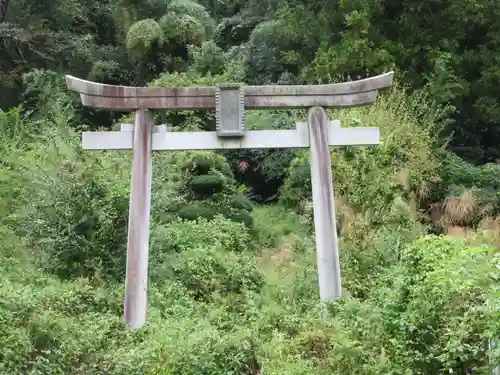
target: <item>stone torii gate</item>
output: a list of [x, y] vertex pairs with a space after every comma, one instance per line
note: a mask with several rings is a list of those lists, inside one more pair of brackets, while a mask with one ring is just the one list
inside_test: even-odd
[[[79, 93], [83, 105], [102, 109], [135, 111], [135, 125], [123, 124], [119, 132], [84, 132], [82, 138], [83, 149], [133, 149], [129, 214], [124, 313], [127, 324], [133, 328], [141, 328], [146, 321], [147, 298], [149, 231], [152, 169], [152, 151], [173, 150], [261, 148], [310, 148], [313, 205], [320, 299], [325, 300], [341, 296], [341, 284], [329, 146], [350, 145], [372, 145], [380, 143], [379, 129], [374, 127], [352, 128], [342, 128], [339, 121], [329, 122], [325, 107], [350, 107], [370, 104], [376, 101], [378, 90], [392, 86], [393, 71], [372, 78], [344, 83], [308, 86], [292, 85], [246, 86], [242, 84], [223, 84], [213, 87], [158, 88], [117, 86], [86, 81], [67, 75], [66, 81], [68, 88]], [[157, 109], [211, 109], [216, 109], [216, 132], [168, 132], [165, 125], [153, 126], [151, 110]], [[245, 131], [244, 110], [264, 108], [308, 108], [307, 123], [298, 123], [295, 130], [271, 130]]]

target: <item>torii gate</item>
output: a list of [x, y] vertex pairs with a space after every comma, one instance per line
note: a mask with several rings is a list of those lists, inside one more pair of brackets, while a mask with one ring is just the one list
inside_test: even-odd
[[[213, 87], [158, 88], [107, 85], [83, 80], [67, 75], [66, 82], [69, 89], [79, 93], [84, 106], [107, 109], [135, 111], [135, 125], [123, 124], [119, 132], [84, 132], [82, 138], [83, 149], [133, 149], [129, 214], [124, 310], [125, 320], [131, 328], [140, 328], [145, 324], [147, 304], [148, 256], [152, 166], [152, 151], [174, 150], [262, 148], [310, 148], [313, 205], [320, 299], [325, 300], [338, 297], [342, 294], [329, 146], [350, 145], [371, 145], [380, 143], [379, 129], [374, 127], [352, 128], [340, 128], [340, 121], [329, 122], [325, 107], [350, 107], [370, 104], [376, 101], [378, 90], [392, 86], [393, 71], [375, 77], [346, 83], [319, 85], [284, 85], [246, 86], [242, 84], [223, 84]], [[168, 132], [164, 125], [153, 126], [151, 109], [210, 109], [216, 108], [216, 132]], [[309, 107], [307, 123], [298, 123], [295, 130], [271, 130], [245, 131], [244, 118], [244, 109], [271, 108], [300, 108]]]

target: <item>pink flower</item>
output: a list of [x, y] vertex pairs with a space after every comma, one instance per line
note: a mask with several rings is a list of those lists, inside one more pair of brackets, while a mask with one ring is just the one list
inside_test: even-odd
[[244, 172], [249, 166], [249, 163], [245, 161], [241, 161], [239, 164], [239, 167], [240, 171]]

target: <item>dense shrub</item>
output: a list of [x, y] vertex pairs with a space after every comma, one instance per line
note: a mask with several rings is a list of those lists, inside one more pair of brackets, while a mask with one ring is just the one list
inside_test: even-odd
[[[343, 127], [374, 125], [379, 127], [381, 132], [381, 144], [377, 146], [349, 146], [335, 148], [331, 155], [334, 191], [354, 213], [361, 213], [370, 217], [369, 221], [376, 226], [395, 218], [387, 213], [400, 203], [417, 205], [427, 198], [428, 183], [435, 178], [437, 165], [432, 146], [435, 141], [435, 130], [439, 123], [440, 111], [427, 105], [426, 98], [417, 95], [413, 98], [406, 97], [399, 88], [395, 88], [386, 95], [379, 98], [375, 104], [371, 106], [333, 112], [333, 117], [339, 118]], [[311, 184], [308, 152], [301, 152], [292, 163], [282, 191], [281, 200], [288, 205], [298, 207], [301, 201], [311, 198]], [[337, 205], [337, 212], [342, 207]]]
[[253, 221], [251, 214], [254, 205], [243, 195], [238, 190], [229, 166], [224, 158], [216, 153], [204, 152], [193, 152], [184, 154], [184, 159], [180, 165], [183, 177], [179, 191], [182, 197], [178, 205], [172, 207], [173, 210], [178, 210], [178, 217], [192, 220], [199, 217], [210, 219], [219, 214], [238, 222], [242, 222], [251, 228]]
[[7, 279], [0, 287], [0, 373], [16, 375], [34, 374], [113, 375], [130, 375], [144, 373], [155, 375], [178, 374], [219, 373], [251, 374], [259, 368], [254, 340], [251, 333], [240, 327], [232, 327], [220, 330], [216, 320], [210, 313], [211, 308], [200, 303], [195, 304], [185, 295], [182, 287], [166, 284], [160, 289], [151, 284], [149, 289], [150, 303], [147, 326], [142, 331], [124, 330], [122, 316], [122, 288], [110, 283], [103, 287], [84, 279], [68, 282], [63, 282], [26, 268], [23, 275], [1, 268], [2, 273]]
[[33, 374], [112, 374], [132, 374], [131, 369], [127, 371], [116, 371], [118, 365], [109, 359], [118, 355], [123, 345], [133, 345], [135, 333], [120, 328], [122, 323], [119, 317], [121, 306], [119, 294], [114, 293], [113, 288], [94, 288], [87, 280], [80, 280], [70, 283], [59, 281], [25, 268], [25, 274], [19, 275], [2, 268], [2, 274], [8, 275], [0, 287], [0, 337], [2, 349], [0, 353], [0, 373], [16, 375]]
[[252, 238], [248, 230], [244, 225], [227, 220], [220, 216], [211, 221], [204, 220], [188, 221], [178, 220], [165, 227], [158, 227], [153, 230], [151, 242], [152, 279], [159, 281], [169, 279], [182, 285], [195, 299], [208, 301], [212, 299], [214, 294], [238, 294], [250, 290], [258, 291], [263, 284], [263, 276], [257, 270], [255, 262], [252, 256], [253, 252]]
[[169, 322], [170, 326], [169, 333], [161, 342], [162, 346], [156, 355], [158, 360], [153, 363], [152, 374], [167, 375], [230, 374], [249, 375], [259, 373], [260, 364], [257, 358], [257, 349], [251, 333], [244, 329], [236, 328], [228, 332], [221, 332], [201, 317], [196, 321]]
[[[491, 364], [500, 363], [500, 352], [488, 352], [487, 340], [500, 334], [498, 279], [498, 256], [486, 246], [469, 247], [464, 240], [430, 236], [416, 241], [397, 250], [400, 261], [379, 270], [377, 285], [364, 302], [347, 297], [330, 303], [327, 315], [317, 302], [315, 271], [315, 254], [310, 252], [297, 255], [285, 265], [267, 270], [268, 282], [262, 293], [269, 303], [260, 306], [258, 327], [263, 332], [274, 332], [262, 342], [262, 349], [266, 356], [264, 367], [267, 373], [278, 374], [285, 368], [292, 374], [302, 374], [308, 371], [320, 374], [423, 374], [440, 375], [446, 373], [466, 374], [473, 367], [478, 374], [491, 374]], [[253, 310], [247, 314], [258, 313]]]
[[[24, 149], [9, 146], [11, 151], [3, 159], [5, 186], [0, 192], [7, 206], [1, 208], [6, 216], [2, 220], [10, 223], [12, 230], [26, 242], [37, 264], [46, 270], [65, 278], [88, 276], [121, 278], [124, 273], [124, 262], [129, 199], [130, 152], [94, 153], [80, 149], [77, 134], [65, 129], [57, 118], [52, 122], [45, 122], [46, 133], [23, 145]], [[222, 214], [235, 221], [252, 226], [251, 211], [254, 205], [237, 190], [230, 168], [222, 156], [209, 152], [173, 153], [154, 158], [154, 169], [152, 207], [152, 221], [159, 223], [167, 223], [179, 216], [191, 219], [201, 217], [212, 218], [217, 214]], [[19, 118], [12, 113], [8, 124]], [[216, 183], [210, 185], [211, 177]], [[189, 204], [193, 207], [189, 215]], [[21, 130], [23, 125], [15, 125]], [[14, 139], [9, 145], [15, 144]]]
[[139, 21], [132, 25], [128, 31], [126, 39], [126, 47], [130, 57], [135, 62], [140, 61], [144, 55], [147, 55], [154, 46], [161, 46], [164, 42], [164, 38], [163, 31], [159, 24], [153, 19], [145, 19]]
[[202, 43], [206, 38], [204, 25], [199, 22], [196, 18], [186, 14], [167, 13], [159, 20], [159, 24], [166, 38], [173, 42], [179, 42], [181, 43], [198, 45]]
[[15, 161], [22, 152], [18, 149], [26, 146], [26, 138], [29, 138], [25, 123], [19, 107], [6, 112], [0, 110], [0, 132], [4, 134], [0, 141], [0, 213], [4, 220], [15, 208], [17, 199], [19, 195], [21, 188], [18, 184], [14, 183], [17, 173], [15, 169]]
[[340, 259], [342, 267], [343, 283], [344, 290], [350, 295], [361, 300], [366, 300], [377, 287], [377, 281], [380, 276], [389, 267], [400, 262], [402, 251], [410, 244], [426, 233], [426, 228], [418, 223], [399, 223], [387, 224], [369, 231], [365, 230], [370, 224], [360, 221], [354, 223], [349, 234], [341, 238], [340, 245]]
[[402, 253], [401, 263], [383, 278], [383, 283], [392, 279], [375, 297], [374, 302], [385, 308], [384, 315], [385, 329], [400, 341], [394, 354], [405, 361], [404, 365], [418, 373], [439, 374], [448, 371], [455, 373], [463, 373], [466, 369], [475, 368], [478, 373], [485, 374], [490, 371], [487, 352], [487, 339], [499, 337], [500, 331], [498, 316], [498, 256], [487, 246], [469, 247], [464, 240], [447, 237], [435, 237], [429, 236], [416, 241]]
[[446, 227], [453, 226], [476, 227], [485, 217], [490, 216], [494, 217], [500, 213], [500, 201], [498, 193], [500, 186], [500, 167], [496, 164], [491, 163], [478, 166], [467, 163], [451, 152], [443, 151], [439, 153], [440, 166], [439, 173], [439, 180], [431, 186], [430, 199], [433, 203], [430, 210], [437, 228], [446, 230]]
[[201, 219], [190, 221], [178, 219], [171, 222], [167, 225], [161, 225], [152, 228], [151, 239], [151, 246], [152, 256], [156, 256], [160, 257], [166, 254], [176, 253], [204, 245], [211, 246], [218, 246], [224, 251], [240, 253], [250, 251], [254, 248], [252, 239], [247, 228], [240, 223], [229, 221], [219, 216], [211, 221]]
[[288, 236], [294, 236], [296, 240], [308, 241], [310, 239], [303, 234], [308, 233], [307, 223], [307, 219], [298, 215], [291, 209], [281, 206], [260, 206], [254, 214], [255, 225], [254, 230], [260, 247], [266, 248], [270, 247], [275, 248], [279, 247], [282, 241]]
[[253, 259], [246, 254], [238, 254], [233, 252], [227, 253], [215, 246], [209, 246], [205, 245], [192, 248], [179, 254], [175, 258], [173, 265], [173, 270], [175, 277], [190, 293], [197, 300], [202, 300], [211, 301], [213, 293], [222, 294], [238, 294], [248, 291], [258, 291], [264, 282], [261, 274], [257, 270]]
[[152, 280], [162, 281], [168, 279], [183, 285], [195, 299], [209, 300], [213, 299], [213, 294], [241, 293], [247, 290], [258, 290], [262, 284], [262, 276], [257, 270], [251, 255], [254, 248], [249, 231], [244, 225], [226, 220], [219, 216], [211, 221], [201, 219], [194, 221], [187, 221], [177, 220], [164, 227], [157, 227], [152, 231], [151, 246], [151, 276]]
[[192, 61], [192, 68], [204, 75], [208, 73], [215, 74], [220, 74], [223, 72], [226, 61], [225, 57], [224, 52], [220, 47], [216, 45], [213, 40], [203, 42], [200, 47], [195, 46], [191, 46], [189, 52], [190, 57]]
[[56, 128], [54, 124], [47, 123], [48, 127], [42, 139], [31, 144], [30, 150], [22, 152], [14, 158], [10, 154], [6, 158], [17, 172], [9, 184], [22, 186], [18, 195], [15, 210], [9, 220], [17, 235], [23, 238], [39, 265], [48, 271], [65, 278], [72, 278], [81, 276], [118, 277], [122, 274], [124, 267], [124, 247], [126, 240], [126, 228], [128, 205], [127, 183], [123, 176], [127, 169], [119, 173], [119, 159], [113, 160], [108, 158], [98, 159], [90, 153], [85, 153], [78, 149], [76, 134]]

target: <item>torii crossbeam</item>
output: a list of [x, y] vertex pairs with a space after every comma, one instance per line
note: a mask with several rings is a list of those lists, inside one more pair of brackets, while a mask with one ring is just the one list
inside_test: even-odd
[[[279, 85], [257, 86], [247, 86], [240, 84], [224, 84], [213, 87], [158, 88], [115, 86], [86, 81], [66, 75], [66, 82], [69, 89], [79, 93], [83, 105], [98, 108], [135, 111], [135, 125], [123, 124], [119, 132], [83, 132], [82, 143], [84, 149], [133, 149], [128, 235], [124, 312], [127, 324], [134, 328], [141, 328], [146, 320], [149, 232], [152, 168], [152, 151], [171, 150], [261, 148], [310, 148], [313, 204], [320, 299], [325, 300], [341, 296], [341, 284], [329, 146], [350, 145], [374, 145], [379, 143], [379, 129], [371, 127], [355, 128], [342, 128], [339, 121], [329, 122], [325, 107], [350, 107], [370, 104], [375, 101], [379, 90], [392, 86], [393, 71], [385, 74], [362, 80], [336, 84], [308, 86], [285, 86]], [[215, 109], [217, 116], [217, 132], [168, 132], [166, 126], [153, 126], [151, 109]], [[298, 122], [295, 130], [273, 130], [245, 131], [244, 110], [263, 108], [309, 108], [307, 124]]]

